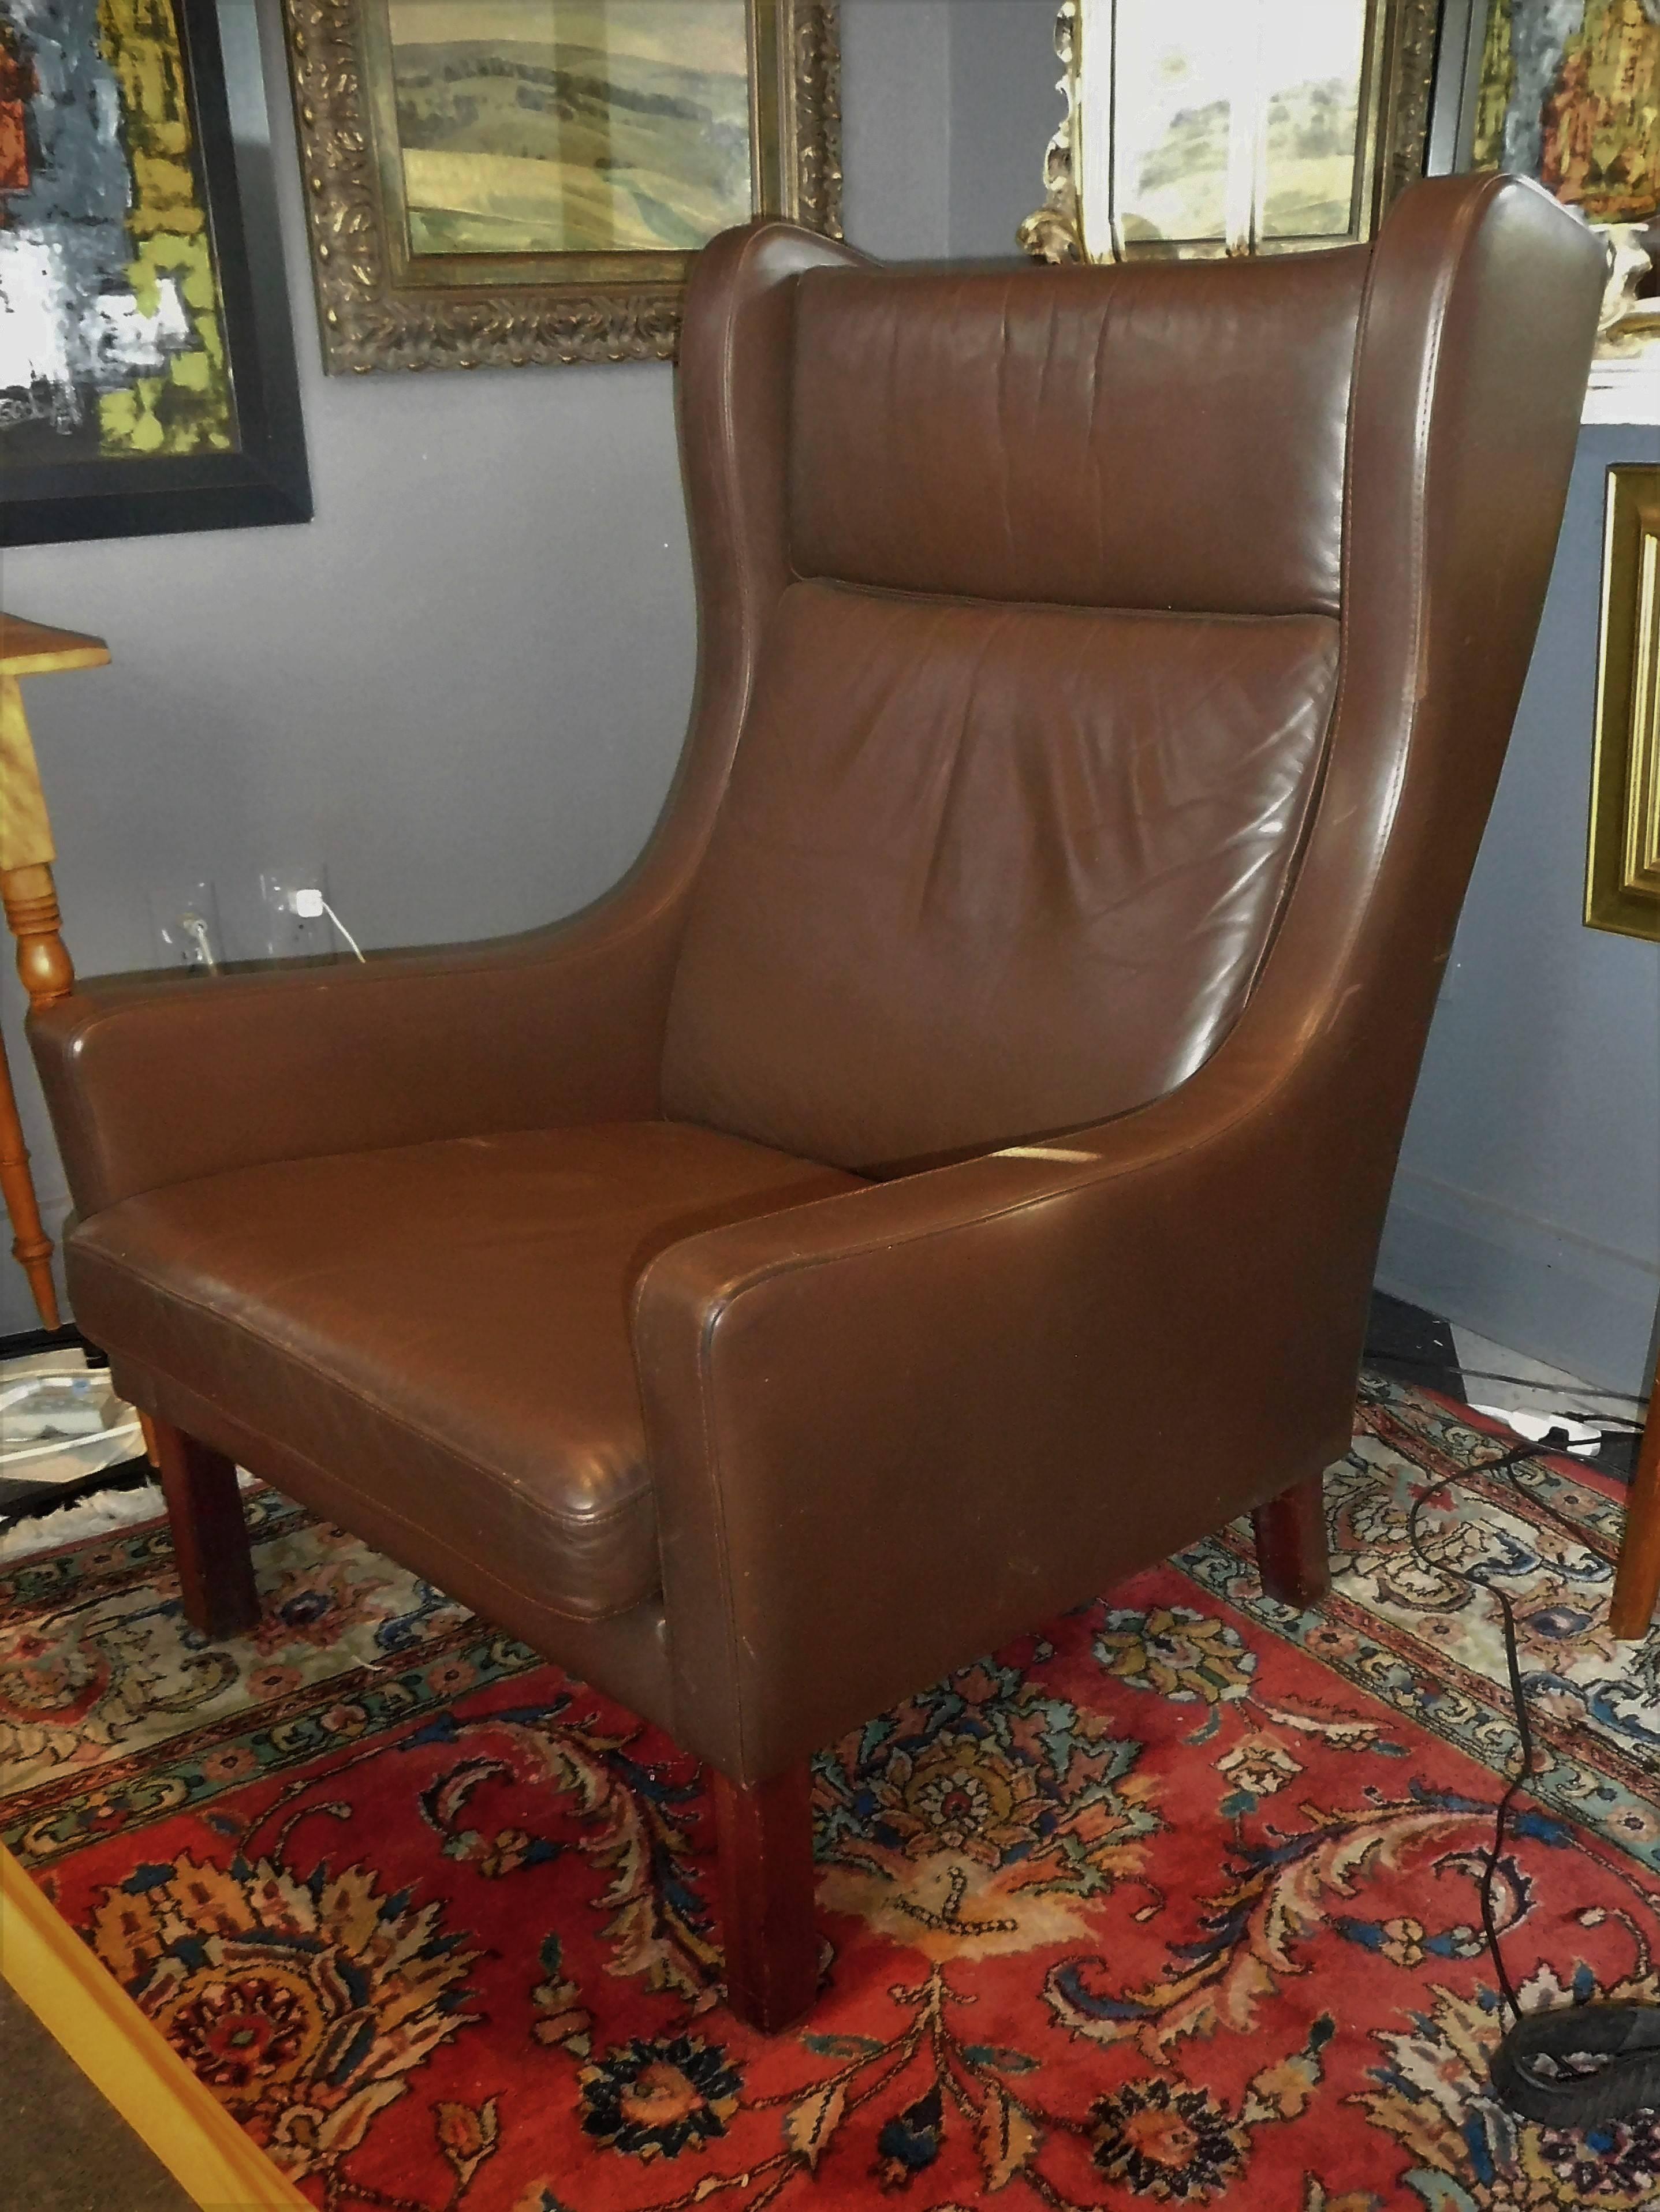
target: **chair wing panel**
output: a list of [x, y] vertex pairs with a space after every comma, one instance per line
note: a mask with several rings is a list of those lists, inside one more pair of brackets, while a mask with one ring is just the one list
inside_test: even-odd
[[[1533, 645], [1572, 465], [1602, 275], [1596, 241], [1537, 188], [1502, 177], [1424, 183], [1402, 198], [1372, 250], [1354, 382], [1346, 513], [1342, 663], [1318, 800], [1265, 958], [1231, 1030], [1197, 1074], [1147, 1109], [1011, 1157], [976, 1158], [673, 1249], [656, 1260], [635, 1297], [636, 1346], [653, 1450], [683, 1738], [737, 1771], [767, 1772], [1029, 1621], [1254, 1505], [1339, 1449], [1347, 1430], [1380, 1228], [1424, 1037]], [[915, 1559], [929, 1559], [927, 1602], [915, 1601]], [[1229, 1450], [1209, 1448], [1225, 1407]]]

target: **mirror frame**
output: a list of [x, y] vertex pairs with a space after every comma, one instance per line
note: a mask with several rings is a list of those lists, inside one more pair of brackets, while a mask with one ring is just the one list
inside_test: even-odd
[[[1371, 0], [1365, 47], [1369, 66], [1360, 90], [1365, 140], [1359, 150], [1362, 181], [1355, 222], [1346, 236], [1316, 242], [1335, 246], [1370, 238], [1389, 204], [1408, 185], [1424, 173], [1431, 146], [1442, 0]], [[1054, 262], [1110, 261], [1124, 258], [1219, 258], [1228, 251], [1225, 243], [1132, 242], [1125, 254], [1096, 250], [1085, 240], [1082, 143], [1097, 94], [1088, 76], [1083, 29], [1084, 0], [1061, 0], [1054, 41], [1063, 70], [1057, 87], [1066, 104], [1065, 115], [1048, 149], [1044, 162], [1045, 202], [1019, 228], [1019, 244], [1031, 256]], [[1314, 241], [1298, 239], [1268, 246], [1268, 252], [1306, 251]], [[1103, 106], [1110, 112], [1113, 88], [1104, 88]]]

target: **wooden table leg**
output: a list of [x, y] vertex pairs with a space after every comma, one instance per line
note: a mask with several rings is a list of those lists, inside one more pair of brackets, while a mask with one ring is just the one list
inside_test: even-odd
[[[17, 965], [32, 1006], [50, 1003], [73, 988], [73, 969], [64, 945], [51, 866], [53, 848], [17, 679], [0, 673], [0, 780], [4, 785], [3, 824], [0, 824], [0, 896], [8, 925], [17, 940]], [[52, 1245], [43, 1230], [3, 1044], [0, 1039], [0, 1188], [15, 1233], [12, 1250], [28, 1279], [41, 1321], [49, 1330], [58, 1327], [58, 1312], [51, 1267]]]
[[[106, 665], [110, 656], [103, 640], [0, 614], [0, 903], [17, 944], [17, 965], [33, 1009], [49, 1004], [72, 991], [75, 974], [64, 943], [52, 867], [56, 856], [47, 809], [23, 703], [21, 678]], [[51, 1267], [52, 1243], [44, 1235], [4, 1049], [0, 1039], [0, 1189], [15, 1233], [13, 1251], [27, 1273], [42, 1320], [49, 1329], [59, 1325]]]
[[1647, 1636], [1660, 1592], [1660, 1368], [1657, 1364], [1654, 1387], [1626, 1508], [1625, 1525], [1611, 1607], [1610, 1626], [1614, 1637], [1634, 1641]]
[[51, 1331], [59, 1328], [59, 1315], [52, 1267], [52, 1246], [43, 1228], [3, 1044], [0, 1041], [0, 1194], [15, 1232], [11, 1251], [27, 1278], [42, 1324]]
[[[61, 922], [50, 863], [42, 862], [0, 871], [0, 896], [8, 925], [17, 940], [17, 964], [33, 1006], [45, 1005], [68, 994], [74, 986], [74, 969], [60, 933]], [[43, 1228], [3, 1043], [0, 1039], [0, 1192], [15, 1232], [12, 1251], [27, 1276], [44, 1327], [55, 1331], [60, 1322], [52, 1267], [52, 1246]]]
[[17, 941], [17, 968], [33, 1007], [42, 1007], [71, 994], [75, 980], [73, 965], [61, 936], [61, 920], [51, 863], [40, 862], [0, 871], [0, 895], [8, 927]]

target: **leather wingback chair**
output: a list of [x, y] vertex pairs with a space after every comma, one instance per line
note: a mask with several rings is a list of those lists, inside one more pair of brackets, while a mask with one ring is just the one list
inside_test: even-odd
[[1372, 247], [1236, 264], [895, 270], [773, 221], [724, 234], [702, 256], [688, 302], [678, 391], [702, 617], [699, 680], [685, 758], [657, 835], [617, 890], [556, 928], [442, 953], [170, 986], [94, 984], [34, 1018], [32, 1033], [79, 1211], [66, 1255], [76, 1316], [156, 1430], [188, 1615], [212, 1633], [246, 1626], [256, 1602], [232, 1461], [345, 1526], [665, 1728], [714, 1768], [731, 2002], [768, 2028], [800, 2013], [816, 1986], [806, 1768], [812, 1751], [949, 1670], [1251, 1509], [1268, 1586], [1296, 1602], [1323, 1588], [1321, 1470], [1346, 1449], [1379, 1226], [1427, 1024], [1528, 662], [1561, 513], [1602, 273], [1590, 234], [1531, 185], [1490, 176], [1424, 183], [1402, 198]]

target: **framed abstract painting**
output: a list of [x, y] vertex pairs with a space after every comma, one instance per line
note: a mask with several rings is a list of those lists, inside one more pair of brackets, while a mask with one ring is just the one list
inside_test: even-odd
[[760, 213], [777, 213], [839, 235], [840, 195], [836, 0], [284, 0], [325, 368], [335, 372], [670, 357], [692, 257], [717, 231]]
[[[0, 543], [13, 544], [305, 520], [312, 513], [290, 331], [273, 216], [245, 199], [214, 0], [0, 0]], [[246, 40], [239, 64], [254, 76], [244, 93], [264, 114], [256, 42]]]

